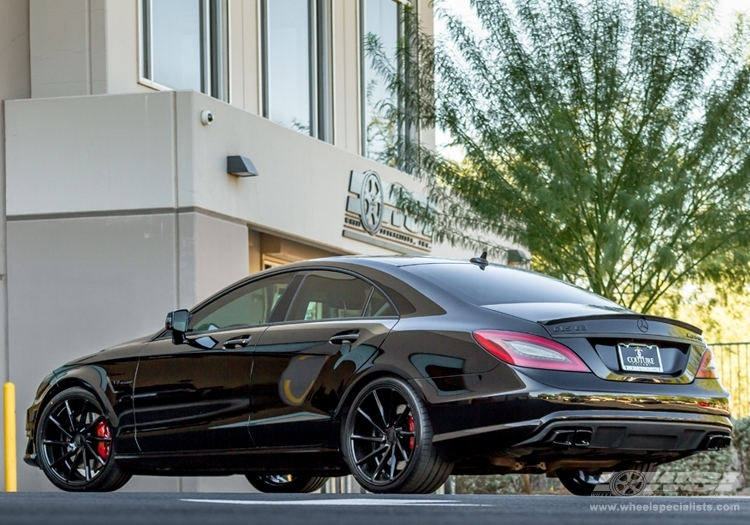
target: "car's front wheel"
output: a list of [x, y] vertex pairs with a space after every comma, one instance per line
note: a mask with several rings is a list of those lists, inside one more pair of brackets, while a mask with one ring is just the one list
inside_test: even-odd
[[450, 474], [453, 465], [440, 457], [432, 442], [433, 431], [424, 403], [405, 381], [390, 377], [374, 379], [355, 397], [348, 412], [342, 434], [342, 450], [350, 470], [360, 485], [368, 491], [378, 493], [431, 493], [441, 486]]
[[246, 478], [254, 488], [261, 492], [268, 493], [308, 493], [319, 489], [324, 485], [328, 478], [288, 474], [276, 474], [264, 475], [246, 474]]
[[635, 496], [644, 492], [657, 468], [657, 463], [640, 463], [631, 465], [613, 472], [597, 472], [593, 473], [581, 471], [560, 471], [556, 474], [563, 486], [574, 495], [581, 496]]
[[97, 397], [90, 392], [80, 387], [73, 387], [60, 392], [47, 404], [38, 420], [35, 439], [38, 461], [45, 474], [55, 486], [66, 491], [110, 491], [120, 489], [132, 476], [120, 468], [115, 461], [112, 427]]

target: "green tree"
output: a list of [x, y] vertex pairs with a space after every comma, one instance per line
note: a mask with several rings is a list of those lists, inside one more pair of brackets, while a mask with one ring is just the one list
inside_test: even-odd
[[[447, 27], [448, 38], [434, 40], [418, 31], [416, 14], [407, 12], [397, 71], [379, 57], [377, 42], [368, 42], [368, 53], [402, 103], [391, 108], [391, 119], [444, 130], [464, 157], [460, 162], [403, 136], [396, 148], [416, 176], [424, 180], [435, 207], [427, 209], [403, 196], [401, 203], [433, 224], [436, 238], [481, 251], [489, 238], [507, 238], [530, 249], [533, 269], [571, 281], [642, 312], [675, 298], [684, 283], [709, 283], [740, 289], [750, 278], [750, 75], [745, 54], [749, 38], [740, 19], [731, 37], [721, 41], [707, 37], [712, 19], [711, 2], [687, 0], [678, 11], [656, 0], [471, 0], [479, 27], [470, 26], [447, 7], [449, 2], [436, 2], [436, 14]], [[504, 249], [499, 244], [488, 246], [497, 257]]]

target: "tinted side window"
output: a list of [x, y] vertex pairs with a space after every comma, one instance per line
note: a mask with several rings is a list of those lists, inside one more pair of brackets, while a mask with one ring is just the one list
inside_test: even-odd
[[194, 313], [189, 324], [188, 331], [209, 331], [228, 328], [236, 326], [252, 326], [267, 323], [274, 308], [295, 275], [291, 273], [285, 273], [256, 281], [223, 295]]
[[365, 303], [368, 298], [373, 287], [364, 281], [348, 274], [329, 271], [312, 271], [305, 278], [299, 289], [292, 305], [287, 319], [295, 321], [358, 317], [362, 316]]
[[375, 289], [372, 294], [365, 310], [364, 317], [381, 317], [396, 316], [397, 312], [390, 302], [382, 293]]

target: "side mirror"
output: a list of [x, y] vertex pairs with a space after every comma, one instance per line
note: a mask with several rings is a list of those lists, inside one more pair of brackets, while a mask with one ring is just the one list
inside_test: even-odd
[[170, 312], [167, 316], [165, 322], [165, 328], [172, 331], [172, 336], [174, 344], [181, 344], [185, 342], [185, 334], [188, 328], [189, 314], [188, 310], [183, 309]]

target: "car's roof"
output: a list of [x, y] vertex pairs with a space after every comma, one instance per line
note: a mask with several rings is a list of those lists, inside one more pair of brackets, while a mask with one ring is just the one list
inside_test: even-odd
[[382, 264], [399, 267], [429, 264], [455, 264], [459, 263], [471, 264], [469, 260], [445, 258], [429, 256], [399, 255], [352, 255], [350, 256], [339, 256], [301, 261], [300, 263], [312, 264], [326, 262], [337, 262], [369, 265], [367, 266]]

